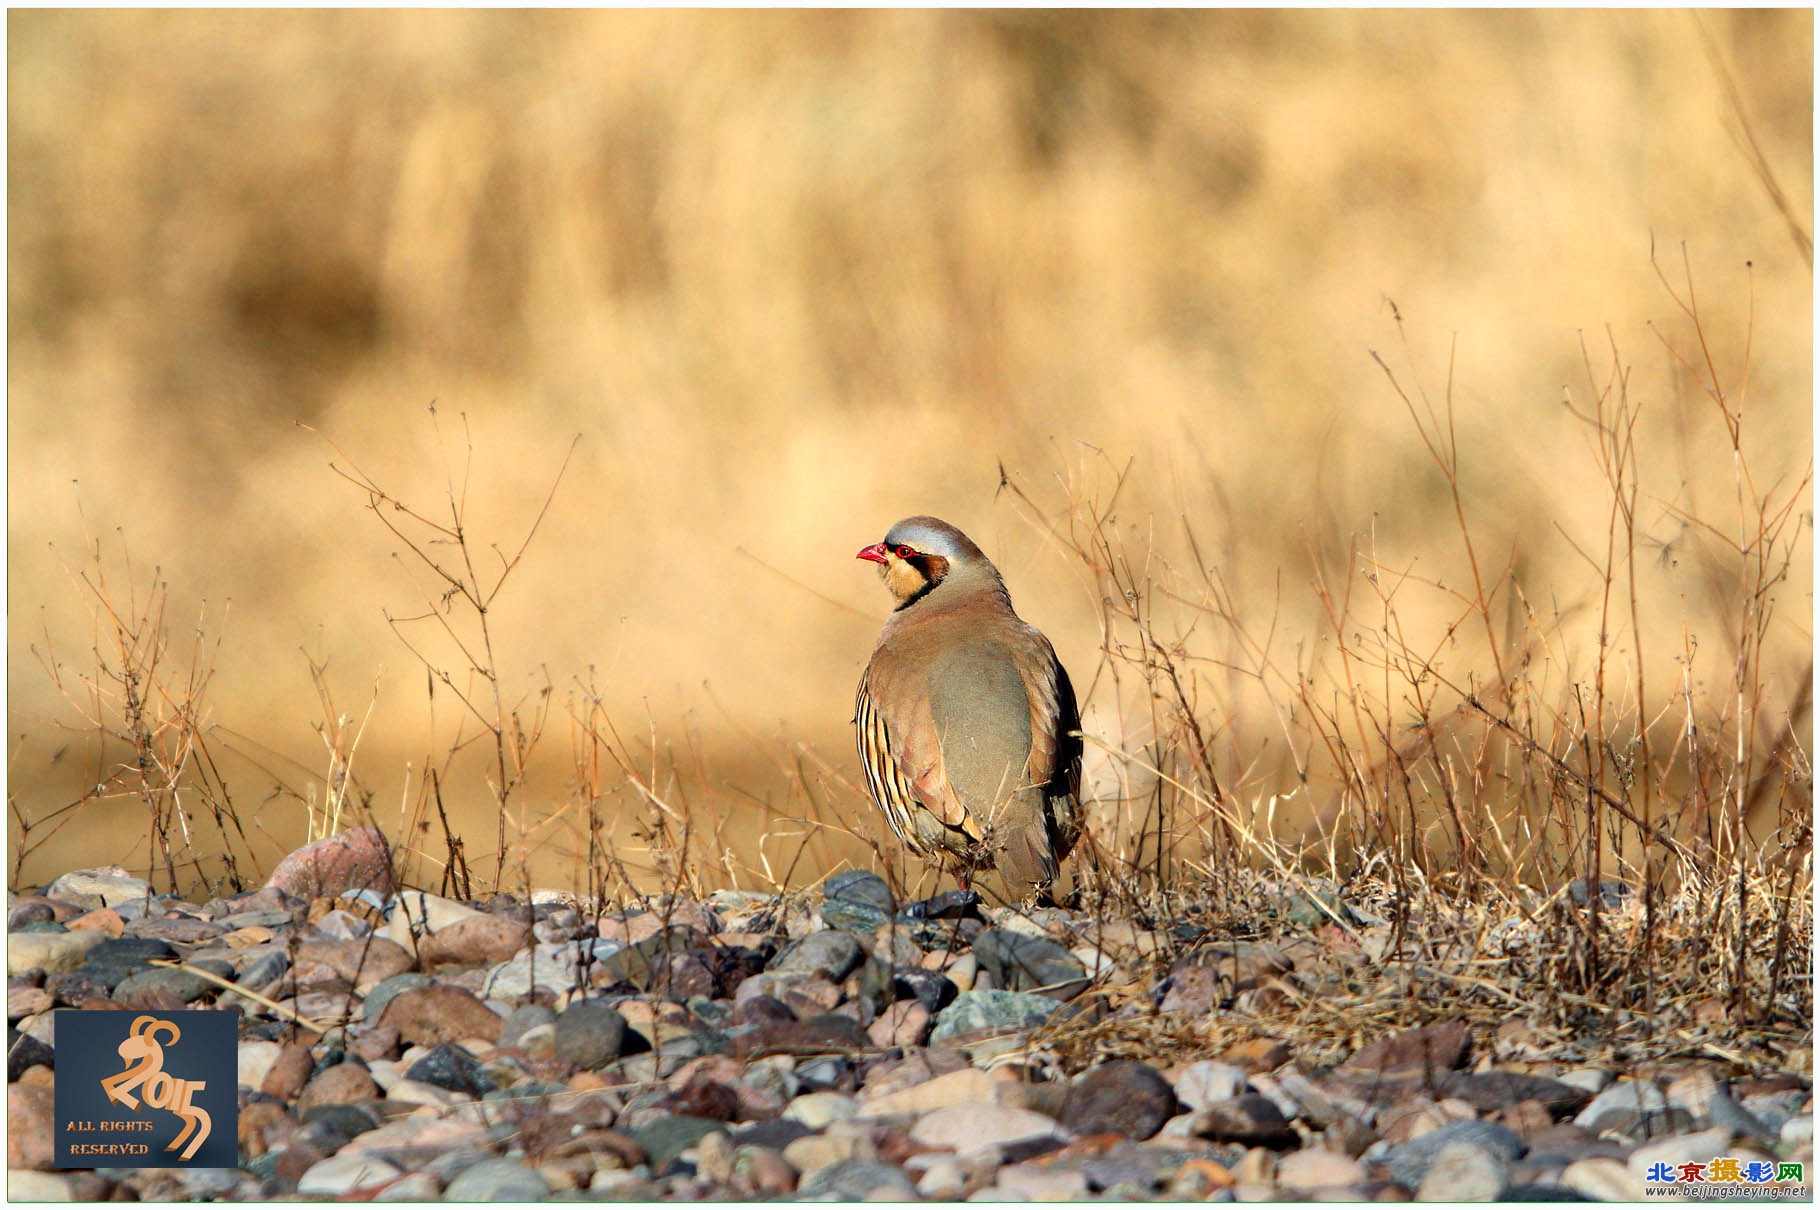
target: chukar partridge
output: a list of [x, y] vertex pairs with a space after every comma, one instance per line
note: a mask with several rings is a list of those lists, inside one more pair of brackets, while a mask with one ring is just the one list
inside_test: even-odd
[[957, 528], [931, 516], [915, 516], [896, 523], [882, 541], [862, 549], [856, 557], [874, 562], [898, 605], [885, 623], [858, 688], [855, 722], [867, 787], [895, 834], [914, 852], [949, 863], [964, 887], [977, 869], [997, 868], [1011, 898], [1028, 901], [1045, 894], [1079, 834], [1080, 737], [1077, 705], [1071, 683], [1046, 636], [1016, 615], [1000, 573], [976, 544]]

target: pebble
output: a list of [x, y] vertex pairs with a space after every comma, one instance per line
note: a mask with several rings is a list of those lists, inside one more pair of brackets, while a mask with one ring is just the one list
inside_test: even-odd
[[1669, 1136], [1639, 1145], [1628, 1155], [1627, 1164], [1632, 1174], [1641, 1179], [1651, 1166], [1661, 1161], [1677, 1165], [1695, 1157], [1709, 1158], [1730, 1153], [1732, 1132], [1721, 1127], [1706, 1130]]
[[460, 987], [440, 984], [407, 990], [393, 997], [378, 1017], [379, 1024], [396, 1028], [404, 1042], [431, 1044], [477, 1037], [491, 1041], [497, 1039], [503, 1020], [472, 993]]
[[972, 952], [982, 972], [990, 974], [996, 987], [1007, 991], [1034, 992], [1059, 1001], [1071, 999], [1086, 989], [1090, 984], [1084, 964], [1062, 945], [1046, 937], [1026, 935], [1005, 929], [988, 929], [974, 939]]
[[876, 1158], [876, 1147], [863, 1135], [825, 1133], [804, 1135], [783, 1146], [782, 1157], [801, 1175], [808, 1176], [830, 1166], [850, 1160]]
[[1089, 1192], [1086, 1174], [1078, 1169], [1051, 1168], [1028, 1163], [1006, 1165], [996, 1174], [996, 1188], [1022, 1201], [1076, 1201], [1084, 1199]]
[[6, 945], [8, 975], [17, 975], [31, 969], [38, 969], [50, 974], [75, 970], [83, 965], [87, 952], [109, 938], [104, 932], [89, 930], [74, 932], [9, 932]]
[[74, 871], [64, 874], [45, 888], [45, 898], [80, 902], [86, 897], [98, 898], [101, 906], [110, 907], [144, 902], [152, 893], [149, 883], [132, 875], [122, 867], [112, 866]]
[[1502, 1200], [1510, 1186], [1508, 1167], [1504, 1159], [1497, 1151], [1465, 1142], [1449, 1142], [1435, 1154], [1416, 1192], [1416, 1201], [1481, 1202]]
[[373, 1156], [361, 1154], [350, 1156], [337, 1155], [320, 1161], [308, 1169], [297, 1182], [298, 1194], [320, 1198], [339, 1197], [385, 1183], [401, 1175], [401, 1170], [391, 1163]]
[[1059, 1118], [1062, 1125], [1076, 1135], [1114, 1134], [1140, 1140], [1152, 1137], [1176, 1111], [1176, 1097], [1172, 1086], [1152, 1066], [1134, 1060], [1114, 1060], [1095, 1067], [1077, 1077], [1069, 1090]]
[[811, 1092], [796, 1097], [784, 1108], [782, 1116], [800, 1122], [814, 1131], [835, 1121], [842, 1121], [855, 1117], [859, 1111], [859, 1099], [849, 1095], [835, 1092]]
[[442, 1191], [440, 1183], [426, 1173], [409, 1173], [374, 1194], [372, 1201], [378, 1203], [439, 1201]]
[[1276, 1164], [1275, 1179], [1281, 1185], [1292, 1190], [1307, 1191], [1330, 1187], [1351, 1188], [1363, 1182], [1367, 1176], [1365, 1169], [1358, 1161], [1339, 1153], [1319, 1148], [1293, 1151], [1283, 1156]]
[[1384, 1161], [1393, 1179], [1408, 1189], [1420, 1189], [1430, 1168], [1443, 1150], [1451, 1145], [1463, 1145], [1509, 1161], [1520, 1157], [1527, 1149], [1521, 1138], [1507, 1127], [1489, 1121], [1471, 1119], [1448, 1124], [1389, 1149]]
[[390, 849], [377, 829], [361, 828], [312, 842], [290, 853], [275, 866], [266, 886], [306, 900], [335, 896], [346, 890], [370, 889], [386, 895], [391, 892]]
[[[102, 906], [103, 897], [13, 896], [9, 906], [9, 1156], [14, 1192], [88, 1200], [538, 1200], [546, 1197], [657, 1200], [1279, 1200], [1640, 1199], [1646, 1165], [1690, 1151], [1812, 1161], [1811, 1088], [1804, 1069], [1744, 1077], [1705, 1059], [1635, 1067], [1659, 1078], [1614, 1080], [1605, 1067], [1549, 1065], [1553, 1035], [1532, 1025], [1493, 1032], [1448, 1020], [1365, 1033], [1351, 1048], [1236, 1033], [1144, 1061], [1135, 1030], [1169, 1022], [1156, 1008], [1203, 976], [1209, 1007], [1271, 983], [1316, 996], [1337, 971], [1357, 972], [1349, 936], [1213, 942], [1045, 908], [1027, 913], [988, 908], [957, 892], [899, 909], [886, 882], [867, 871], [842, 871], [809, 895], [662, 896], [621, 910], [543, 894], [471, 904], [413, 892], [296, 898], [275, 887], [191, 906], [169, 896]], [[234, 1008], [241, 1012], [239, 1169], [51, 1171], [48, 1133], [56, 1010], [130, 1004]], [[186, 965], [272, 996], [330, 1029], [319, 1036], [196, 974], [149, 965], [182, 954]], [[1105, 997], [1087, 994], [1089, 971], [1110, 983]], [[1385, 952], [1366, 924], [1366, 952]]]
[[860, 964], [864, 956], [859, 941], [849, 932], [828, 928], [793, 943], [776, 956], [767, 969], [772, 974], [797, 972], [820, 975], [836, 984]]
[[1235, 1099], [1245, 1091], [1248, 1083], [1246, 1072], [1241, 1068], [1229, 1064], [1203, 1060], [1191, 1063], [1178, 1074], [1174, 1082], [1174, 1091], [1178, 1100], [1189, 1109], [1202, 1109], [1214, 1103]]
[[976, 990], [961, 992], [950, 1005], [939, 1013], [930, 1036], [931, 1045], [936, 1045], [965, 1034], [1003, 1034], [1031, 1028], [1047, 1022], [1057, 1009], [1056, 1001], [1044, 995], [1004, 990]]
[[1657, 1085], [1647, 1080], [1623, 1080], [1611, 1084], [1598, 1094], [1574, 1119], [1575, 1124], [1596, 1133], [1615, 1128], [1619, 1122], [1634, 1121], [1638, 1114], [1667, 1109], [1669, 1105], [1667, 1097]]
[[928, 1146], [950, 1150], [962, 1155], [975, 1153], [987, 1147], [1060, 1136], [1060, 1127], [1054, 1119], [1033, 1111], [979, 1102], [968, 1102], [933, 1110], [919, 1118], [910, 1131], [911, 1140]]
[[15, 1203], [52, 1202], [65, 1202], [79, 1200], [76, 1196], [71, 1178], [63, 1175], [19, 1169], [8, 1170], [6, 1178], [6, 1194], [9, 1201]]
[[1642, 1180], [1633, 1174], [1623, 1161], [1602, 1157], [1590, 1157], [1576, 1160], [1565, 1167], [1560, 1176], [1560, 1185], [1591, 1200], [1611, 1202], [1643, 1202], [1647, 1196]]
[[442, 1196], [443, 1200], [459, 1202], [510, 1202], [543, 1200], [551, 1191], [550, 1183], [537, 1170], [520, 1160], [508, 1158], [486, 1158], [466, 1168], [450, 1181]]
[[872, 1093], [873, 1084], [869, 1082], [867, 1095], [863, 1102], [863, 1110], [869, 1116], [879, 1117], [912, 1112], [918, 1113], [968, 1103], [993, 1103], [996, 1099], [995, 1086], [1012, 1077], [1008, 1072], [997, 1076], [983, 1069], [967, 1066], [888, 1091]]
[[839, 1161], [817, 1170], [802, 1182], [798, 1192], [800, 1200], [868, 1201], [917, 1201], [917, 1189], [907, 1174], [896, 1165], [869, 1158], [851, 1158]]
[[589, 1072], [596, 1072], [620, 1056], [626, 1042], [626, 1017], [610, 1006], [599, 1001], [576, 1001], [562, 1011], [555, 1022], [555, 1057]]

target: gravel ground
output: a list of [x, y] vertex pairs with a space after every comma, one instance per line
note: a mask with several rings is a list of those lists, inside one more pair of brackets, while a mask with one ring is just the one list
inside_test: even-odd
[[[1640, 1072], [1500, 1056], [1523, 1053], [1526, 1025], [1520, 1013], [1493, 1030], [1450, 1019], [1357, 1039], [1347, 1055], [1261, 1034], [1196, 1052], [1180, 1040], [1211, 1014], [1236, 1014], [1308, 965], [1320, 933], [1273, 944], [1236, 942], [1185, 957], [1165, 932], [1065, 911], [990, 909], [960, 891], [901, 905], [876, 875], [846, 872], [791, 900], [736, 891], [595, 913], [554, 892], [465, 904], [420, 893], [340, 892], [310, 879], [197, 905], [159, 896], [121, 869], [78, 871], [8, 903], [9, 1193], [14, 1200], [1215, 1200], [1642, 1200], [1645, 1175], [1661, 1162], [1813, 1162], [1810, 1081], [1803, 1072], [1740, 1075], [1736, 1065], [1697, 1057]], [[239, 1009], [239, 1169], [50, 1170], [55, 1009]], [[1171, 1042], [1130, 1058], [1146, 1029]]]

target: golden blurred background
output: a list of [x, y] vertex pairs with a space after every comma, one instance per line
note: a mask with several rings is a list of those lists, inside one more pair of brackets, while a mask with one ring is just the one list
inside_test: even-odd
[[[852, 690], [888, 600], [854, 552], [910, 512], [941, 514], [978, 539], [1085, 686], [1101, 648], [1095, 589], [1000, 485], [1001, 462], [1049, 517], [1130, 465], [1116, 514], [1134, 546], [1181, 552], [1175, 519], [1197, 518], [1236, 606], [1290, 651], [1318, 642], [1322, 614], [1310, 578], [1360, 534], [1386, 563], [1457, 581], [1460, 539], [1446, 488], [1372, 350], [1437, 401], [1451, 388], [1474, 535], [1495, 562], [1517, 558], [1531, 601], [1565, 613], [1585, 607], [1584, 546], [1602, 542], [1610, 498], [1562, 388], [1582, 403], [1616, 347], [1643, 410], [1643, 530], [1657, 552], [1643, 606], [1670, 670], [1690, 617], [1716, 690], [1730, 671], [1699, 601], [1696, 517], [1733, 515], [1734, 472], [1721, 421], [1676, 357], [1702, 358], [1651, 253], [1679, 291], [1689, 270], [1718, 374], [1741, 392], [1757, 481], [1787, 491], [1811, 460], [1812, 13], [1804, 11], [568, 12], [9, 12], [9, 787], [12, 834], [80, 794], [122, 750], [93, 754], [37, 653], [94, 666], [93, 542], [119, 596], [164, 577], [174, 662], [187, 658], [197, 617], [221, 644], [205, 701], [226, 780], [260, 868], [304, 835], [295, 795], [327, 772], [311, 658], [361, 733], [353, 772], [389, 829], [454, 731], [448, 694], [430, 711], [424, 666], [385, 623], [437, 599], [334, 463], [445, 519], [452, 478], [479, 551], [518, 546], [578, 433], [575, 455], [489, 623], [508, 704], [551, 688], [551, 720], [519, 799], [533, 820], [572, 797], [575, 771], [564, 707], [588, 668], [629, 749], [684, 751], [748, 845], [804, 796], [839, 817], [864, 818], [848, 730]], [[102, 800], [8, 873], [31, 885], [79, 863], [148, 864], [143, 805]], [[1778, 607], [1767, 709], [1794, 698], [1811, 646], [1807, 537]], [[470, 748], [441, 789], [472, 858], [492, 868], [490, 757]], [[1235, 758], [1267, 749], [1277, 722], [1243, 685], [1207, 708]], [[556, 825], [526, 841], [539, 885], [570, 881], [575, 835]], [[1228, 773], [1247, 794], [1288, 788], [1268, 759]], [[432, 628], [406, 629], [439, 666], [465, 667]], [[1407, 622], [1444, 627], [1448, 609], [1410, 604]], [[865, 852], [836, 835], [816, 861]]]

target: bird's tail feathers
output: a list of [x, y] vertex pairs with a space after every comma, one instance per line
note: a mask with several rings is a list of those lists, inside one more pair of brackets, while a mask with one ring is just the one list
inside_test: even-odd
[[1015, 898], [1028, 899], [1052, 884], [1058, 873], [1058, 865], [1050, 844], [1047, 828], [1040, 819], [1022, 827], [1007, 830], [1002, 836], [998, 867], [1007, 885], [1007, 889]]

